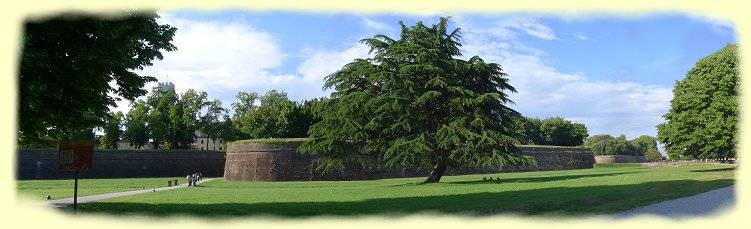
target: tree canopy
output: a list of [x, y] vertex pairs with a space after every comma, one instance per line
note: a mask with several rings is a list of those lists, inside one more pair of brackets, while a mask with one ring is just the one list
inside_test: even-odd
[[643, 135], [628, 141], [624, 134], [617, 137], [605, 134], [601, 134], [599, 135], [594, 135], [586, 139], [584, 143], [584, 146], [592, 149], [592, 152], [596, 155], [622, 155], [643, 156], [650, 150], [657, 150], [657, 142], [655, 138], [647, 135]]
[[122, 129], [123, 123], [125, 118], [122, 112], [119, 111], [115, 113], [109, 113], [109, 117], [106, 121], [102, 128], [104, 130], [105, 134], [100, 140], [102, 147], [106, 149], [117, 149], [117, 142], [120, 140], [124, 133]]
[[163, 59], [162, 51], [173, 51], [177, 49], [171, 42], [177, 29], [165, 24], [161, 25], [156, 22], [157, 15], [153, 13], [139, 14], [128, 12], [115, 19], [105, 19], [90, 15], [74, 15], [66, 14], [42, 20], [30, 20], [25, 25], [23, 35], [23, 47], [19, 78], [19, 125], [18, 130], [19, 144], [32, 143], [44, 138], [58, 138], [63, 135], [92, 129], [103, 124], [108, 117], [109, 106], [115, 106], [116, 98], [109, 96], [109, 92], [125, 99], [132, 100], [147, 93], [143, 88], [145, 83], [155, 81], [155, 77], [140, 75], [134, 71], [152, 65], [153, 59]]
[[528, 164], [535, 163], [531, 157], [521, 155], [515, 147], [516, 140], [510, 136], [511, 118], [519, 114], [504, 104], [511, 103], [506, 92], [515, 92], [499, 64], [486, 62], [476, 55], [466, 60], [460, 59], [460, 28], [449, 31], [449, 18], [441, 18], [437, 24], [428, 27], [421, 22], [409, 28], [401, 22], [401, 34], [397, 40], [381, 34], [360, 41], [370, 47], [371, 58], [355, 60], [325, 78], [325, 88], [333, 88], [329, 103], [322, 114], [323, 120], [312, 126], [309, 131], [311, 139], [299, 148], [306, 153], [322, 153], [319, 168], [325, 171], [342, 166], [348, 161], [378, 160], [389, 166], [399, 165], [433, 167], [425, 182], [439, 182], [447, 167], [466, 165], [493, 166]]
[[233, 139], [231, 127], [226, 108], [222, 108], [220, 100], [209, 101], [207, 93], [190, 89], [179, 95], [172, 89], [164, 90], [159, 87], [155, 87], [145, 100], [139, 100], [133, 103], [133, 108], [125, 116], [126, 124], [125, 135], [137, 149], [150, 142], [154, 148], [185, 149], [191, 148], [194, 142], [197, 130], [202, 132], [214, 140], [218, 138]]
[[301, 104], [287, 98], [287, 92], [272, 90], [260, 97], [256, 92], [239, 92], [236, 96], [239, 101], [232, 104], [235, 112], [233, 117], [234, 121], [234, 126], [241, 135], [246, 138], [295, 138], [306, 137], [308, 129], [314, 122], [320, 121], [320, 118], [316, 118], [317, 112], [321, 99], [316, 99], [305, 101]]
[[656, 161], [660, 161], [662, 160], [662, 156], [658, 150], [656, 149], [648, 149], [644, 155], [646, 160], [654, 162]]
[[728, 44], [727, 46], [716, 52], [699, 60], [682, 81], [677, 81], [673, 91], [674, 95], [669, 112], [663, 116], [667, 122], [657, 126], [659, 139], [664, 145], [669, 155], [673, 158], [683, 156], [704, 159], [715, 159], [732, 158], [736, 156], [738, 111], [738, 84], [739, 66], [737, 50], [737, 44]]
[[513, 118], [511, 131], [515, 133], [515, 138], [522, 144], [548, 145], [565, 146], [578, 146], [583, 144], [584, 140], [588, 135], [587, 127], [584, 124], [572, 122], [561, 117], [551, 117], [541, 120], [538, 118], [529, 118], [520, 116]]

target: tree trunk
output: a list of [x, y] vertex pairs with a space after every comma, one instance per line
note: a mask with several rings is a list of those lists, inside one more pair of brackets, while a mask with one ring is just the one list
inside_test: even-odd
[[439, 159], [431, 172], [429, 176], [424, 182], [425, 183], [438, 183], [443, 175], [447, 167], [447, 165], [444, 161], [444, 160]]

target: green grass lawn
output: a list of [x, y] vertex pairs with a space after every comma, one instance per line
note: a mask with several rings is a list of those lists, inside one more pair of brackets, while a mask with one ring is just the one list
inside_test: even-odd
[[125, 215], [165, 216], [186, 215], [213, 218], [240, 216], [306, 217], [315, 216], [402, 216], [410, 214], [423, 214], [485, 215], [503, 213], [543, 216], [576, 216], [612, 213], [675, 198], [693, 195], [734, 184], [734, 172], [733, 166], [719, 165], [699, 165], [693, 166], [650, 168], [630, 166], [618, 167], [603, 167], [581, 170], [492, 174], [503, 179], [500, 183], [482, 181], [483, 175], [446, 176], [437, 184], [420, 184], [424, 177], [358, 181], [272, 182], [235, 182], [216, 180], [194, 187], [162, 192], [150, 193], [80, 204], [79, 212]]
[[[166, 177], [162, 178], [138, 178], [116, 179], [79, 179], [79, 185], [78, 196], [85, 196], [107, 193], [120, 192], [138, 190], [143, 188], [147, 189], [163, 187], [167, 187], [167, 181], [177, 179], [181, 184], [186, 182], [185, 176], [181, 178], [175, 177]], [[74, 194], [74, 179], [66, 179], [64, 180], [21, 180], [16, 182], [18, 194], [22, 198], [32, 200], [44, 200], [48, 194], [55, 199], [59, 199], [72, 198]]]

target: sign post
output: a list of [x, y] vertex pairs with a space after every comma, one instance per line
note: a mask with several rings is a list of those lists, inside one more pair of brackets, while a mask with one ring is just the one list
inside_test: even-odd
[[74, 171], [74, 201], [73, 203], [74, 215], [77, 210], [78, 171], [89, 171], [92, 165], [93, 147], [93, 140], [73, 140], [69, 141], [60, 141], [58, 147], [58, 171]]

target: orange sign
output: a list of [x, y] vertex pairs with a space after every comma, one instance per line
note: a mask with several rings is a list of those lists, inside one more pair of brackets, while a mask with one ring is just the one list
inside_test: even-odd
[[74, 140], [70, 141], [60, 141], [59, 145], [58, 170], [63, 171], [87, 171], [91, 169], [92, 162], [93, 148], [93, 140]]

